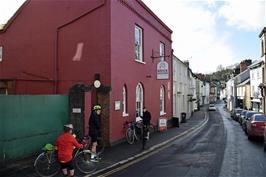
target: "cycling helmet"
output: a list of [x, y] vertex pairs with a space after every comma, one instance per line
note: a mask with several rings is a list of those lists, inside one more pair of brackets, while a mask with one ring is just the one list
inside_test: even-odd
[[53, 151], [54, 150], [54, 146], [51, 144], [49, 143], [44, 146], [44, 150], [49, 151]]
[[95, 105], [93, 108], [94, 111], [101, 110], [101, 106], [99, 105]]
[[73, 129], [73, 125], [71, 124], [65, 124], [64, 127], [71, 129]]

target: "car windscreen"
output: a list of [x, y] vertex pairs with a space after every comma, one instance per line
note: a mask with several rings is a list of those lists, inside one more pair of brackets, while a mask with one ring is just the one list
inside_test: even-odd
[[246, 119], [250, 118], [252, 115], [257, 114], [259, 113], [257, 112], [247, 112], [246, 115]]
[[245, 115], [246, 111], [243, 111], [242, 110], [241, 115]]
[[264, 115], [259, 115], [255, 117], [255, 121], [266, 121], [266, 116]]

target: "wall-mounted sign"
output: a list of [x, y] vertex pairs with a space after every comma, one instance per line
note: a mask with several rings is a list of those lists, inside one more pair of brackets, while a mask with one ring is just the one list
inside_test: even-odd
[[157, 79], [169, 79], [169, 70], [168, 63], [164, 61], [160, 61], [157, 65]]
[[72, 113], [81, 113], [81, 108], [72, 108]]
[[118, 110], [120, 110], [120, 101], [115, 101], [115, 108], [116, 112]]

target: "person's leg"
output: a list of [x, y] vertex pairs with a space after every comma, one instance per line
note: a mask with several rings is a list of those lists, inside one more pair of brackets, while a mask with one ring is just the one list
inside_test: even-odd
[[62, 172], [63, 172], [64, 176], [67, 176], [68, 175], [67, 164], [65, 163], [60, 163]]
[[70, 177], [73, 177], [74, 175], [74, 171], [75, 173], [74, 169], [72, 159], [71, 161], [67, 163], [67, 165], [69, 172]]
[[97, 136], [91, 136], [91, 145], [92, 143], [91, 150], [91, 159], [95, 159], [95, 158], [97, 155], [96, 149], [97, 147]]

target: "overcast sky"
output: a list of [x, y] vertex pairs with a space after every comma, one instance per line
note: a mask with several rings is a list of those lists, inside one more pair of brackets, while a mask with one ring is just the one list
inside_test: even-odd
[[260, 59], [259, 46], [259, 35], [266, 23], [266, 0], [233, 0], [227, 1], [205, 0], [143, 0], [148, 7], [163, 21], [173, 30], [172, 38], [173, 42], [172, 46], [174, 50], [175, 55], [182, 60], [189, 60], [193, 72], [200, 72], [207, 73], [215, 71], [218, 65], [228, 66], [247, 58], [253, 59]]
[[[260, 48], [258, 35], [266, 25], [266, 0], [230, 0], [226, 1], [222, 0], [219, 1], [215, 0], [142, 0], [167, 26], [171, 28], [173, 32], [172, 37], [173, 42], [172, 47], [176, 56], [182, 60], [190, 60], [190, 66], [194, 72], [210, 73], [216, 70], [218, 65], [228, 66], [249, 58], [254, 60], [260, 58]], [[0, 24], [7, 21], [24, 1], [25, 0], [0, 0]]]

